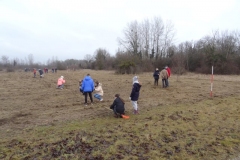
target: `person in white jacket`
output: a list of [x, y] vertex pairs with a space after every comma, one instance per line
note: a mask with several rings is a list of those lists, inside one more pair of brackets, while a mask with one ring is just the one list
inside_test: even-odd
[[103, 97], [102, 99], [103, 96], [103, 93], [102, 84], [97, 81], [96, 80], [95, 92], [94, 97], [98, 99], [99, 101], [103, 101]]

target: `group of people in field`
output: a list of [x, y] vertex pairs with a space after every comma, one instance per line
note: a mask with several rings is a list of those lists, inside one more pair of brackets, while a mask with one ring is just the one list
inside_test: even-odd
[[[99, 101], [103, 101], [103, 96], [104, 92], [102, 86], [102, 84], [97, 80], [93, 80], [90, 75], [91, 74], [87, 74], [83, 79], [79, 80], [79, 90], [84, 96], [84, 104], [86, 107], [89, 103], [88, 102], [88, 96], [90, 99], [90, 105], [93, 105], [93, 97], [97, 99]], [[133, 107], [133, 114], [137, 114], [139, 113], [138, 108], [138, 103], [137, 103], [139, 96], [141, 85], [138, 80], [138, 76], [134, 76], [133, 79], [133, 84], [129, 99], [130, 99]], [[125, 101], [121, 98], [119, 94], [115, 94], [115, 98], [111, 106], [110, 105], [110, 109], [112, 109], [116, 118], [127, 118], [129, 117], [125, 115], [125, 109], [124, 104], [125, 106]], [[65, 82], [64, 76], [59, 77], [57, 83], [57, 88], [62, 89], [63, 89]]]
[[[42, 71], [42, 69], [38, 69], [39, 74], [40, 78], [43, 78], [44, 77], [44, 73], [47, 74], [48, 72], [48, 68], [44, 68]], [[36, 68], [33, 68], [32, 72], [33, 70], [33, 77], [36, 78], [37, 70]], [[53, 69], [52, 68], [52, 73], [57, 73], [57, 68]], [[26, 69], [25, 68], [25, 70], [26, 70]]]
[[[93, 80], [90, 75], [91, 74], [87, 74], [83, 79], [79, 80], [79, 90], [84, 96], [84, 105], [87, 106], [88, 104], [88, 96], [90, 99], [90, 104], [93, 105], [93, 97], [95, 98], [99, 101], [103, 101], [103, 94], [104, 94], [103, 90], [102, 85], [98, 80]], [[140, 93], [141, 86], [142, 86], [139, 81], [139, 77], [138, 76], [134, 76], [132, 80], [133, 82], [131, 92], [129, 98], [131, 101], [133, 108], [133, 114], [139, 114], [138, 104], [137, 100], [138, 101]], [[164, 88], [169, 87], [169, 82], [168, 80], [171, 74], [171, 69], [167, 66], [161, 70], [160, 72], [158, 68], [156, 68], [153, 74], [154, 80], [154, 85], [158, 86], [159, 77], [160, 78], [162, 79], [162, 87]], [[113, 102], [110, 107], [113, 111], [114, 112], [114, 116], [118, 118], [119, 117], [124, 118], [128, 117], [125, 114], [125, 102], [120, 96], [120, 94], [115, 94], [115, 98]], [[63, 89], [65, 82], [66, 82], [63, 76], [61, 76], [58, 80], [57, 84], [57, 88], [62, 89]]]
[[158, 86], [158, 83], [160, 77], [162, 80], [162, 87], [164, 88], [169, 87], [169, 82], [168, 80], [171, 74], [171, 69], [167, 66], [165, 66], [160, 72], [158, 68], [157, 67], [153, 74], [154, 80], [154, 85]]

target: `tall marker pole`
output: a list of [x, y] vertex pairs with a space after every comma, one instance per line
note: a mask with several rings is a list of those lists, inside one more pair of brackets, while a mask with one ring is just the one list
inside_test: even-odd
[[213, 67], [212, 65], [212, 69], [211, 82], [211, 86], [210, 93], [210, 97], [212, 97], [213, 84]]

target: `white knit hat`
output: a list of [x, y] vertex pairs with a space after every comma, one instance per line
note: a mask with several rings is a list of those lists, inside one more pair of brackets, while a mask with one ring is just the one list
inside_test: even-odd
[[133, 85], [135, 83], [139, 83], [138, 80], [138, 76], [134, 76], [133, 79]]

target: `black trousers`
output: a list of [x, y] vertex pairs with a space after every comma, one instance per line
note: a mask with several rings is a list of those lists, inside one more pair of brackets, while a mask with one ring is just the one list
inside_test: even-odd
[[93, 101], [92, 92], [84, 92], [85, 98], [85, 103], [87, 103], [87, 96], [88, 94], [92, 103]]
[[160, 79], [156, 78], [154, 80], [154, 85], [158, 85], [158, 80]]

